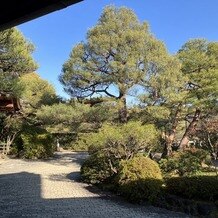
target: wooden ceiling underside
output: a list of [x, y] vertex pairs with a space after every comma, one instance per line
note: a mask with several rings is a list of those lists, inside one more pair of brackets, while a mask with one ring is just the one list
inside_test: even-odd
[[30, 0], [9, 0], [7, 1], [3, 1], [1, 2], [0, 11], [0, 31], [4, 30], [31, 20], [44, 15], [52, 12], [58, 10], [65, 8], [71, 5], [79, 2], [84, 0]]

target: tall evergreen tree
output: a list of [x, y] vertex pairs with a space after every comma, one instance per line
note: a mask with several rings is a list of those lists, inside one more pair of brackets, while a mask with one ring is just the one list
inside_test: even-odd
[[0, 32], [0, 91], [9, 91], [15, 93], [13, 94], [18, 94], [17, 80], [19, 76], [23, 74], [35, 71], [37, 69], [37, 65], [32, 56], [32, 52], [35, 50], [33, 44], [28, 41], [17, 28], [12, 28], [7, 30]]
[[218, 42], [209, 42], [203, 39], [195, 39], [187, 42], [182, 47], [178, 52], [177, 56], [181, 60], [182, 66], [182, 72], [188, 79], [186, 86], [188, 93], [185, 103], [188, 108], [188, 113], [186, 117], [189, 122], [188, 128], [187, 127], [180, 143], [180, 148], [184, 148], [186, 147], [191, 136], [195, 134], [196, 127], [200, 119], [206, 116], [210, 116], [211, 112], [215, 110], [218, 111]]
[[24, 105], [26, 102], [26, 109], [31, 111], [34, 110], [38, 109], [43, 105], [50, 105], [58, 102], [55, 91], [54, 87], [47, 81], [42, 79], [37, 73], [27, 73], [29, 74], [22, 75], [20, 78], [19, 82], [20, 86], [24, 89], [21, 95], [21, 100], [22, 98]]
[[[7, 30], [0, 32], [0, 92], [7, 92], [14, 97], [20, 97], [23, 90], [23, 88], [18, 81], [22, 75], [35, 71], [37, 69], [37, 65], [32, 56], [32, 52], [35, 50], [33, 44], [28, 41], [17, 28], [12, 28]], [[11, 145], [17, 136], [21, 129], [23, 120], [22, 116], [17, 114], [10, 114], [2, 113], [0, 116], [0, 143], [3, 143], [6, 147], [6, 153], [8, 153]]]
[[[138, 85], [142, 85], [146, 81], [146, 77], [152, 72], [166, 71], [167, 65], [174, 66], [173, 60], [168, 60], [168, 55], [163, 43], [155, 38], [150, 31], [147, 22], [140, 23], [133, 11], [124, 7], [118, 8], [110, 6], [105, 8], [96, 26], [90, 29], [87, 34], [87, 40], [76, 45], [73, 49], [68, 60], [64, 63], [60, 79], [65, 89], [72, 97], [83, 98], [90, 96], [102, 94], [118, 101], [120, 122], [127, 122], [127, 111], [126, 98], [130, 91]], [[118, 90], [115, 93], [114, 89]]]
[[172, 152], [172, 146], [175, 140], [178, 125], [180, 120], [182, 109], [184, 99], [187, 93], [184, 87], [186, 81], [186, 77], [182, 75], [181, 66], [177, 58], [164, 55], [161, 55], [159, 62], [159, 69], [154, 68], [149, 71], [144, 82], [144, 93], [141, 95], [139, 97], [143, 109], [141, 113], [141, 118], [146, 122], [151, 122], [156, 124], [158, 128], [162, 130], [162, 143], [164, 146], [163, 156], [169, 156]]

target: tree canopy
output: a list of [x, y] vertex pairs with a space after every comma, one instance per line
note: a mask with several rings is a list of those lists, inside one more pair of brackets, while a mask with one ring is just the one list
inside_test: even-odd
[[215, 111], [218, 111], [218, 42], [210, 42], [204, 39], [194, 39], [185, 43], [179, 51], [177, 55], [180, 60], [182, 64], [181, 69], [183, 73], [187, 78], [187, 82], [185, 87], [188, 92], [187, 96], [184, 100], [187, 110], [186, 116], [186, 120], [190, 122], [180, 142], [180, 147], [186, 146], [190, 138], [196, 131], [196, 127], [200, 119], [213, 116]]
[[[77, 44], [73, 49], [68, 60], [63, 64], [63, 71], [60, 77], [60, 80], [64, 86], [65, 90], [74, 97], [82, 98], [99, 94], [117, 99], [122, 99], [125, 108], [126, 101], [126, 97], [130, 91], [138, 86], [144, 85], [144, 87], [150, 86], [147, 90], [151, 89], [151, 83], [155, 86], [161, 79], [162, 83], [162, 92], [164, 92], [164, 87], [170, 88], [170, 84], [176, 83], [176, 76], [172, 76], [178, 74], [179, 64], [176, 60], [169, 55], [163, 43], [155, 38], [150, 31], [147, 22], [140, 23], [133, 11], [124, 7], [118, 8], [110, 6], [105, 8], [96, 26], [90, 29], [87, 34], [87, 41]], [[157, 89], [151, 93], [157, 96]], [[126, 122], [125, 110], [123, 110], [124, 118]], [[117, 91], [117, 94], [114, 94], [114, 87]]]
[[35, 71], [37, 69], [37, 65], [35, 61], [32, 56], [33, 50], [34, 52], [34, 47], [32, 43], [27, 40], [20, 31], [16, 28], [12, 28], [7, 30], [0, 32], [0, 84], [1, 90], [10, 91], [14, 92], [15, 95], [19, 89], [17, 86], [17, 78], [23, 74]]
[[35, 108], [39, 108], [43, 105], [50, 105], [56, 101], [57, 100], [56, 95], [56, 93], [54, 87], [45, 80], [44, 80], [36, 73], [27, 73], [29, 74], [22, 75], [20, 78], [19, 83], [23, 90], [21, 97], [24, 102], [31, 105], [31, 107]]
[[209, 102], [214, 104], [217, 100], [218, 94], [218, 42], [210, 42], [204, 39], [194, 39], [185, 43], [182, 47], [178, 52], [177, 56], [181, 60], [182, 66], [181, 71], [187, 76], [188, 80], [186, 86], [189, 92], [190, 101], [197, 106], [203, 107], [203, 105], [208, 106]]

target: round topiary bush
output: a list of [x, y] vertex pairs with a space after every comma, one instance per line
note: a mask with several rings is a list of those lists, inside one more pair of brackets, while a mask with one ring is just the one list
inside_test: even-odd
[[124, 196], [129, 200], [133, 202], [138, 202], [145, 199], [152, 202], [156, 199], [161, 192], [162, 182], [162, 178], [161, 171], [157, 163], [149, 158], [142, 156], [137, 156], [129, 160], [120, 162], [120, 168], [118, 176], [118, 181], [120, 193]]
[[104, 182], [112, 176], [113, 174], [106, 158], [103, 154], [97, 152], [95, 153], [90, 155], [85, 161], [82, 165], [81, 170], [81, 177], [83, 181], [88, 183], [95, 184], [103, 183]]

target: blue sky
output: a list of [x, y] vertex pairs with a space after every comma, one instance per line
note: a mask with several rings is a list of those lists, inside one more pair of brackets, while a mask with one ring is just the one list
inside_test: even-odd
[[148, 21], [151, 31], [158, 39], [163, 41], [172, 55], [188, 40], [195, 38], [205, 38], [211, 41], [218, 41], [218, 0], [113, 0], [85, 0], [82, 2], [71, 6], [25, 23], [17, 26], [23, 33], [25, 37], [32, 41], [36, 48], [34, 56], [40, 67], [37, 71], [43, 79], [47, 80], [56, 87], [57, 94], [63, 97], [69, 97], [64, 92], [62, 86], [57, 79], [61, 72], [62, 65], [68, 58], [70, 52], [75, 44], [85, 39], [87, 30], [95, 25], [104, 7], [108, 5], [123, 6], [131, 8], [137, 15], [140, 21]]

